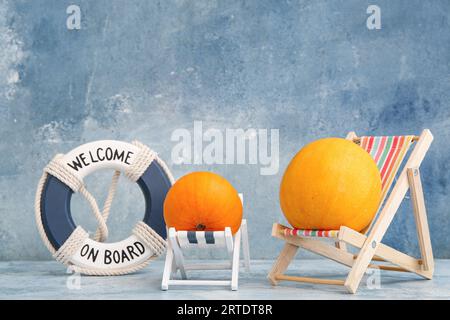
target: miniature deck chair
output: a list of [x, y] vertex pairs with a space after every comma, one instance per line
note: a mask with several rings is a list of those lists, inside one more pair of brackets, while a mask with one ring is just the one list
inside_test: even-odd
[[[426, 154], [433, 139], [431, 132], [426, 128], [419, 136], [401, 136], [357, 137], [353, 131], [348, 134], [346, 138], [358, 144], [372, 155], [381, 173], [382, 185], [382, 200], [377, 214], [370, 225], [361, 233], [342, 225], [339, 230], [301, 230], [293, 229], [274, 223], [271, 235], [286, 242], [282, 251], [267, 277], [274, 286], [281, 280], [334, 285], [343, 285], [351, 293], [355, 293], [368, 267], [394, 271], [412, 272], [426, 279], [431, 279], [434, 271], [434, 263], [423, 193], [419, 170], [420, 165]], [[381, 243], [383, 237], [409, 188], [412, 202], [420, 249], [421, 258], [417, 259]], [[305, 277], [289, 276], [284, 273], [300, 247], [352, 268], [345, 280], [325, 279]], [[414, 143], [414, 147], [400, 174], [396, 176], [409, 148]], [[361, 250], [355, 255], [346, 250], [347, 244]], [[324, 238], [330, 238], [335, 241], [335, 245], [331, 245], [319, 240]], [[372, 263], [374, 261], [384, 261], [390, 264]], [[398, 177], [391, 189], [391, 184]]]
[[[212, 286], [230, 286], [233, 291], [238, 290], [238, 284], [239, 268], [242, 264], [249, 272], [250, 264], [247, 225], [246, 219], [243, 219], [240, 228], [233, 237], [230, 227], [226, 227], [223, 231], [178, 231], [172, 227], [168, 229], [167, 250], [161, 290], [168, 290], [170, 285]], [[226, 249], [228, 257], [230, 261], [223, 263], [191, 264], [186, 264], [182, 250], [190, 248], [209, 249], [218, 249], [222, 248]], [[231, 280], [193, 280], [187, 279], [187, 270], [226, 270], [231, 269]], [[243, 262], [240, 261], [240, 250], [241, 240], [243, 245]], [[173, 279], [178, 271], [180, 271], [181, 279]], [[241, 201], [243, 201], [242, 194], [239, 194]]]

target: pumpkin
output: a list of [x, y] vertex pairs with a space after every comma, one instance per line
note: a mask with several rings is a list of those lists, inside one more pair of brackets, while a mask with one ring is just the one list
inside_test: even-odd
[[370, 224], [380, 204], [382, 187], [380, 173], [374, 160], [365, 150], [351, 141], [339, 138], [327, 138], [318, 140], [307, 145], [296, 154], [289, 164], [283, 176], [280, 189], [280, 202], [281, 208], [287, 220], [294, 228], [301, 229], [336, 230], [342, 226], [346, 226], [358, 231], [362, 230]]
[[167, 227], [174, 227], [178, 230], [197, 231], [208, 231], [223, 230], [227, 227], [230, 227], [233, 234], [239, 229], [242, 219], [243, 206], [237, 191], [234, 188], [226, 179], [214, 173], [208, 172], [193, 172], [182, 177], [172, 186], [167, 195], [164, 204], [164, 216]]

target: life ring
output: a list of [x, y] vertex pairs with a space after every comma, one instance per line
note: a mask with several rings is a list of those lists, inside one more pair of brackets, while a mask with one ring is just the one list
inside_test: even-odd
[[[130, 143], [112, 140], [101, 140], [82, 145], [63, 155], [57, 155], [45, 169], [38, 186], [36, 195], [35, 208], [37, 225], [44, 243], [57, 260], [71, 267], [81, 273], [95, 275], [113, 275], [129, 273], [141, 269], [165, 250], [166, 228], [163, 216], [163, 204], [167, 193], [174, 181], [173, 177], [166, 165], [152, 150], [137, 141]], [[111, 243], [100, 242], [107, 236], [106, 220], [109, 210], [107, 204], [101, 213], [95, 200], [84, 187], [83, 178], [91, 173], [101, 169], [116, 169], [116, 179], [122, 172], [130, 179], [138, 183], [145, 199], [145, 214], [143, 220], [138, 223], [129, 237], [119, 242]], [[71, 215], [70, 203], [73, 192], [80, 192], [89, 202], [100, 224], [98, 241], [91, 239], [83, 228], [75, 225]], [[116, 181], [113, 177], [113, 183], [107, 198], [111, 201], [114, 194]]]

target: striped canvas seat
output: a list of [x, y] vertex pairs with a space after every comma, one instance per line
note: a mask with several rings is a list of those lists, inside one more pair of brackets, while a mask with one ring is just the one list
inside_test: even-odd
[[225, 235], [225, 231], [177, 231], [177, 239], [179, 244], [181, 248], [198, 247], [205, 247], [210, 246], [225, 247], [226, 245]]
[[[383, 203], [395, 177], [407, 152], [413, 141], [414, 136], [363, 136], [357, 141], [362, 148], [370, 154], [376, 163], [380, 173], [382, 184], [382, 200], [380, 205]], [[339, 230], [314, 230], [292, 229], [285, 229], [284, 231], [285, 235], [304, 237], [316, 237], [337, 238], [339, 234]]]
[[337, 238], [338, 236], [338, 230], [317, 230], [297, 229], [293, 229], [287, 228], [285, 229], [284, 230], [284, 234], [287, 236], [309, 237], [316, 237], [333, 238]]

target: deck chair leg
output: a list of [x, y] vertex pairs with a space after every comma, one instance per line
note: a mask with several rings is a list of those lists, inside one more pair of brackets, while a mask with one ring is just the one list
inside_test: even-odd
[[432, 248], [425, 204], [421, 181], [420, 176], [420, 172], [418, 166], [413, 168], [408, 168], [408, 178], [410, 186], [410, 191], [418, 238], [421, 255], [424, 269], [433, 273], [434, 267], [434, 262]]
[[169, 246], [166, 255], [165, 263], [162, 281], [161, 289], [165, 291], [168, 290], [168, 285], [170, 277], [173, 275], [173, 268], [174, 264], [173, 257], [173, 252], [170, 247], [170, 244]]
[[231, 290], [236, 291], [238, 288], [239, 268], [240, 262], [240, 255], [241, 235], [241, 230], [238, 230], [238, 231], [235, 235], [232, 263], [232, 273], [231, 286]]
[[250, 270], [250, 256], [249, 243], [248, 236], [247, 223], [245, 219], [243, 219], [242, 222], [241, 227], [241, 231], [242, 243], [243, 251], [244, 265], [247, 272], [251, 271]]
[[[232, 269], [233, 262], [233, 258], [234, 254], [233, 255], [234, 249], [234, 244], [235, 240], [233, 238], [232, 231], [231, 233], [231, 228], [227, 227], [226, 227], [224, 233], [225, 231], [225, 242], [229, 260], [229, 264]], [[240, 231], [239, 229], [238, 233]]]
[[176, 264], [176, 269], [180, 269], [181, 278], [183, 279], [187, 279], [187, 274], [186, 274], [184, 258], [176, 238], [176, 230], [173, 228], [169, 228], [168, 241], [170, 245], [171, 250], [173, 254], [174, 263]]
[[285, 243], [285, 244], [281, 252], [268, 275], [268, 278], [272, 285], [277, 285], [278, 283], [277, 276], [283, 274], [295, 256], [299, 248], [299, 247], [290, 243]]

